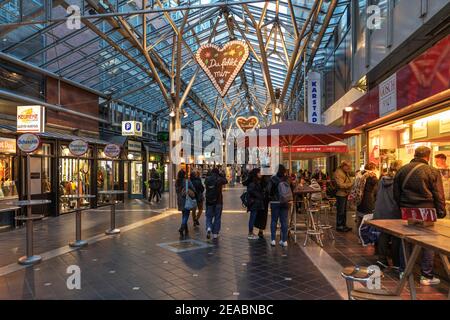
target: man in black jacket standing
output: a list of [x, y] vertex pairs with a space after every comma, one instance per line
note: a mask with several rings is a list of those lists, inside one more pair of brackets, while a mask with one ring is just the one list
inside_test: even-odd
[[[400, 208], [435, 208], [439, 219], [446, 217], [445, 198], [442, 179], [440, 172], [428, 164], [430, 160], [431, 149], [422, 145], [415, 150], [414, 159], [408, 164], [404, 166], [399, 170], [394, 179], [394, 198]], [[434, 252], [429, 250], [423, 249], [422, 264], [421, 262], [422, 274], [420, 281], [422, 285], [432, 285], [439, 284], [440, 280], [433, 276], [433, 270]]]

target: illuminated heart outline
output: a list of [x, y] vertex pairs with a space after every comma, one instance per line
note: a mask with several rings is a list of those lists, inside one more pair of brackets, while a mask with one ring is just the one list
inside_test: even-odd
[[[249, 49], [246, 43], [242, 41], [238, 40], [233, 40], [224, 45], [222, 48], [214, 44], [206, 44], [201, 46], [198, 50], [195, 56], [196, 60], [208, 77], [222, 97], [224, 97], [229, 89], [231, 85], [247, 60], [249, 56]], [[212, 48], [221, 53], [227, 50], [227, 48], [236, 44], [242, 45], [244, 49], [244, 53], [240, 60], [238, 64], [233, 71], [223, 89], [223, 91], [217, 82], [215, 78], [211, 73], [208, 68], [202, 60], [201, 58], [201, 54], [203, 50]]]
[[[244, 132], [245, 133], [246, 131], [250, 131], [256, 128], [259, 123], [259, 119], [255, 116], [251, 116], [247, 118], [240, 116], [236, 118], [236, 124], [240, 130]], [[243, 129], [241, 125], [240, 121], [244, 121], [246, 123], [250, 124], [251, 119], [252, 120], [255, 120], [255, 123], [252, 128], [250, 128], [246, 130]]]

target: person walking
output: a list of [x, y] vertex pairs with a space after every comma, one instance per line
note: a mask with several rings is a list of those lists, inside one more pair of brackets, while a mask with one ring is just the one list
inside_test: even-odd
[[186, 178], [186, 173], [182, 168], [177, 175], [176, 184], [177, 202], [178, 210], [182, 212], [182, 220], [181, 225], [179, 229], [180, 236], [184, 237], [184, 236], [188, 235], [188, 228], [187, 226], [191, 208], [190, 210], [185, 208], [187, 195], [188, 196], [194, 199], [196, 195], [195, 193], [195, 189], [191, 181]]
[[196, 195], [197, 206], [193, 209], [192, 210], [192, 215], [193, 219], [194, 227], [200, 225], [199, 220], [203, 210], [204, 196], [204, 191], [205, 189], [203, 185], [202, 181], [200, 177], [200, 173], [197, 169], [196, 171], [192, 171], [190, 176], [191, 180], [192, 183], [195, 189]]
[[156, 202], [160, 202], [160, 196], [159, 190], [161, 186], [161, 181], [159, 175], [156, 170], [155, 168], [152, 168], [150, 172], [150, 180], [149, 187], [150, 185], [150, 190], [149, 203], [150, 201], [151, 203], [156, 196]]
[[[436, 209], [437, 217], [443, 219], [446, 215], [445, 198], [442, 177], [439, 170], [429, 165], [431, 149], [424, 146], [420, 146], [415, 150], [414, 159], [408, 164], [402, 167], [395, 176], [393, 189], [394, 193], [394, 198], [400, 208], [432, 208]], [[424, 248], [422, 255], [420, 284], [425, 285], [435, 285], [440, 283], [440, 279], [433, 275], [434, 252]]]
[[290, 188], [290, 186], [286, 168], [280, 164], [277, 173], [271, 179], [268, 187], [270, 191], [270, 195], [271, 219], [271, 245], [274, 246], [276, 245], [276, 233], [278, 221], [279, 219], [281, 226], [281, 238], [279, 244], [283, 247], [287, 247], [288, 221], [288, 212], [289, 204], [281, 202], [280, 188], [280, 184], [284, 184], [286, 186]]
[[360, 226], [365, 215], [369, 214], [373, 214], [375, 208], [375, 204], [376, 196], [378, 189], [378, 179], [376, 173], [377, 167], [375, 163], [369, 162], [365, 167], [364, 173], [362, 177], [361, 190], [361, 201], [357, 204], [356, 217], [356, 226], [359, 231]]
[[224, 185], [228, 183], [227, 179], [225, 178], [223, 174], [221, 175], [218, 168], [213, 168], [211, 171], [211, 175], [207, 177], [205, 181], [205, 185], [206, 215], [206, 223], [207, 239], [210, 239], [212, 233], [213, 239], [218, 239], [221, 226], [221, 218], [223, 207], [223, 197], [222, 190]]
[[336, 206], [337, 210], [336, 219], [336, 230], [339, 232], [348, 232], [352, 230], [346, 223], [347, 217], [347, 200], [348, 196], [353, 184], [350, 178], [349, 173], [351, 169], [351, 164], [347, 161], [342, 161], [340, 165], [336, 170], [334, 174], [337, 187], [336, 198]]
[[256, 220], [255, 218], [254, 227], [255, 227], [259, 229], [258, 235], [260, 239], [264, 238], [264, 230], [266, 229], [268, 216], [269, 202], [270, 204], [268, 185], [271, 178], [271, 176], [263, 176], [261, 180], [262, 187], [263, 193], [263, 207], [262, 209], [257, 211]]
[[255, 223], [258, 212], [264, 209], [264, 192], [262, 184], [262, 179], [261, 172], [259, 168], [254, 168], [250, 173], [247, 180], [243, 184], [247, 187], [248, 201], [248, 207], [247, 209], [250, 214], [249, 218], [248, 229], [249, 230], [248, 235], [248, 240], [256, 240], [260, 238], [253, 233]]
[[[387, 174], [380, 179], [379, 185], [377, 193], [373, 219], [400, 219], [402, 218], [400, 209], [397, 202], [395, 201], [393, 192], [394, 178], [397, 173], [402, 166], [402, 161], [399, 160], [391, 162]], [[389, 265], [387, 257], [390, 256], [392, 259], [393, 266], [401, 272], [404, 270], [404, 264], [403, 255], [400, 238], [381, 232], [377, 244], [376, 249], [378, 257], [377, 264], [384, 268], [388, 267]]]

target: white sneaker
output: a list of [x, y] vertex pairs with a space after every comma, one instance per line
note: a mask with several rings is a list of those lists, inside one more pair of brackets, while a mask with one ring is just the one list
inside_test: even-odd
[[432, 280], [423, 276], [421, 276], [420, 280], [420, 284], [425, 286], [438, 285], [440, 283], [440, 279], [433, 276]]
[[276, 246], [276, 241], [274, 240], [271, 241], [271, 246]]
[[213, 234], [213, 239], [217, 239], [219, 236], [218, 234]]
[[287, 241], [283, 241], [285, 242], [281, 241], [279, 242], [280, 246], [285, 247], [289, 246], [288, 245]]
[[254, 234], [249, 234], [248, 236], [248, 240], [258, 240], [259, 238], [260, 237]]

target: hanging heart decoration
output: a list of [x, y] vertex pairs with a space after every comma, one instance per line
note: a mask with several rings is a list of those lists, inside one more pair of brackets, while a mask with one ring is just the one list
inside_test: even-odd
[[237, 40], [233, 40], [224, 45], [222, 48], [214, 44], [205, 44], [199, 48], [195, 56], [198, 63], [205, 72], [223, 98], [248, 58], [249, 54], [249, 48], [245, 42]]
[[236, 124], [240, 130], [241, 129], [244, 133], [246, 132], [255, 129], [258, 124], [259, 124], [259, 120], [257, 117], [253, 116], [246, 118], [241, 116], [236, 118]]

